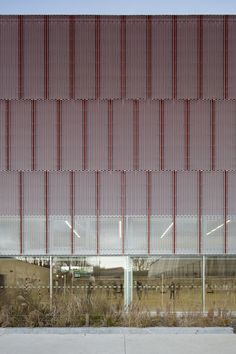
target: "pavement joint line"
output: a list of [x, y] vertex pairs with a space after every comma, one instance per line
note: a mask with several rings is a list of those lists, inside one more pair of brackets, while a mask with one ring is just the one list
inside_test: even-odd
[[126, 336], [127, 335], [123, 334], [124, 342], [124, 354], [126, 354], [127, 353], [126, 348]]

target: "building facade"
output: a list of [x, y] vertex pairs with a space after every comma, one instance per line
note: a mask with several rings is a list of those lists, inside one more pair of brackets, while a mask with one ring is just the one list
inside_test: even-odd
[[[178, 310], [204, 310], [217, 307], [236, 310], [236, 129], [236, 16], [0, 16], [0, 272], [0, 285], [3, 290], [11, 284], [16, 289], [25, 282], [21, 271], [12, 284], [7, 261], [17, 271], [25, 262], [29, 278], [34, 280], [37, 288], [41, 275], [52, 299], [54, 287], [61, 286], [55, 278], [57, 274], [65, 290], [81, 284], [74, 279], [88, 269], [91, 276], [99, 266], [101, 271], [96, 277], [104, 278], [105, 269], [110, 268], [113, 276], [103, 283], [109, 286], [114, 279], [123, 284], [126, 306], [135, 298], [144, 301], [147, 307], [166, 309], [171, 281], [175, 283], [175, 298], [182, 293], [182, 299], [196, 298], [196, 307], [192, 307], [187, 300], [175, 304]], [[46, 268], [49, 276], [45, 276], [45, 269], [35, 272], [36, 267]], [[142, 297], [136, 286], [141, 283]]]

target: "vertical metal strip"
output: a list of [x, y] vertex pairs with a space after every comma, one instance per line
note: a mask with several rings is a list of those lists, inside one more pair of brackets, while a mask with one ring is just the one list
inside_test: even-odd
[[24, 71], [23, 73], [24, 67], [24, 45], [23, 47], [24, 41], [23, 35], [24, 17], [21, 15], [19, 15], [18, 18], [18, 95], [19, 99], [22, 99], [24, 95], [24, 83], [23, 81], [24, 77], [23, 78]]
[[120, 95], [123, 100], [126, 96], [126, 16], [121, 16], [120, 23], [120, 68], [120, 72], [121, 78], [120, 83], [121, 91]]
[[113, 168], [113, 102], [112, 100], [108, 100], [108, 170], [110, 170], [110, 172]]
[[133, 168], [134, 170], [138, 170], [139, 168], [139, 104], [138, 100], [134, 100], [133, 103]]
[[75, 97], [75, 17], [73, 16], [69, 16], [69, 64], [69, 81], [70, 79], [69, 95], [70, 99], [74, 99]]
[[97, 254], [99, 254], [100, 247], [99, 232], [99, 218], [100, 200], [100, 172], [98, 171], [97, 170], [95, 174], [96, 182], [96, 232]]
[[203, 95], [203, 18], [201, 14], [198, 18], [198, 50], [197, 48], [198, 56], [198, 98], [201, 99], [202, 99]]
[[100, 98], [100, 16], [95, 16], [95, 76], [96, 80], [95, 85], [95, 98], [98, 99]]
[[83, 140], [83, 170], [85, 171], [87, 168], [87, 106], [88, 102], [85, 100], [83, 100], [82, 103], [82, 115], [83, 123], [82, 121], [83, 128], [82, 126], [83, 134], [82, 138]]
[[173, 15], [175, 16], [172, 16], [172, 98], [175, 99], [176, 99], [177, 93], [177, 16]]
[[159, 167], [162, 172], [164, 169], [164, 102], [165, 101], [161, 100], [159, 102]]
[[227, 251], [227, 222], [228, 204], [228, 172], [226, 171], [224, 171], [224, 252], [226, 255]]
[[46, 170], [44, 173], [44, 191], [45, 211], [45, 243], [46, 255], [48, 252], [48, 225], [49, 227], [48, 218], [48, 200], [49, 184], [49, 180], [48, 173]]
[[62, 103], [59, 99], [57, 102], [57, 170], [60, 171], [61, 169], [61, 105]]
[[151, 98], [152, 96], [152, 18], [150, 15], [146, 17], [146, 92], [147, 98]]
[[211, 170], [214, 171], [215, 169], [215, 101], [213, 100], [211, 100]]
[[70, 180], [71, 194], [70, 198], [71, 204], [71, 254], [75, 253], [74, 252], [74, 173], [72, 170], [70, 173]]
[[202, 244], [201, 246], [202, 240], [201, 241], [202, 237], [202, 171], [199, 171], [198, 174], [198, 253], [201, 254], [201, 252]]
[[19, 195], [20, 213], [20, 254], [23, 254], [23, 174], [21, 170], [19, 173]]
[[152, 179], [151, 181], [152, 174], [151, 176], [151, 171], [148, 171], [147, 174], [147, 218], [148, 240], [148, 255], [150, 255], [150, 248], [151, 230], [151, 189], [152, 183], [151, 185]]
[[173, 188], [173, 254], [177, 253], [176, 252], [176, 188], [177, 172], [175, 171], [172, 172]]
[[8, 99], [6, 102], [6, 170], [9, 171], [10, 171], [11, 167], [11, 163], [10, 159], [11, 151], [11, 115], [10, 102]]
[[122, 224], [122, 253], [124, 256], [125, 250], [125, 219], [126, 201], [126, 173], [127, 172], [123, 171], [121, 173], [121, 206]]
[[188, 172], [189, 168], [189, 100], [186, 100], [185, 103], [185, 168]]
[[223, 95], [224, 99], [228, 99], [228, 15], [225, 15], [224, 18], [224, 44], [223, 42], [224, 48], [224, 93]]
[[36, 162], [35, 156], [36, 156], [35, 152], [35, 148], [36, 144], [35, 145], [36, 136], [35, 132], [36, 122], [36, 102], [37, 101], [33, 100], [31, 102], [31, 167], [32, 171], [34, 171], [36, 167], [36, 165], [35, 160]]
[[49, 16], [45, 15], [47, 16], [44, 16], [44, 99], [48, 99], [49, 93], [49, 83], [48, 85], [49, 77]]

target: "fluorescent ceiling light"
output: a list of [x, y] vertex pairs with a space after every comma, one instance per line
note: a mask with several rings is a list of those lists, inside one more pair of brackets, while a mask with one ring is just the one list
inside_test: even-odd
[[[72, 228], [71, 224], [67, 221], [65, 221], [65, 222], [70, 229], [72, 229]], [[80, 236], [74, 229], [73, 232], [79, 239], [80, 237]]]
[[[224, 223], [221, 224], [215, 228], [210, 231], [205, 234], [208, 235], [209, 235], [217, 230], [221, 228], [226, 224]], [[226, 223], [228, 223], [232, 220], [227, 220]]]
[[160, 238], [163, 238], [171, 228], [173, 225], [173, 221], [164, 232], [161, 236]]

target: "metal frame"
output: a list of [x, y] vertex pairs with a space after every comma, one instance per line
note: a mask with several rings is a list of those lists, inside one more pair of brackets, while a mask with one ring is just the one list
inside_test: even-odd
[[123, 100], [126, 96], [126, 16], [121, 16], [120, 19], [120, 96]]

